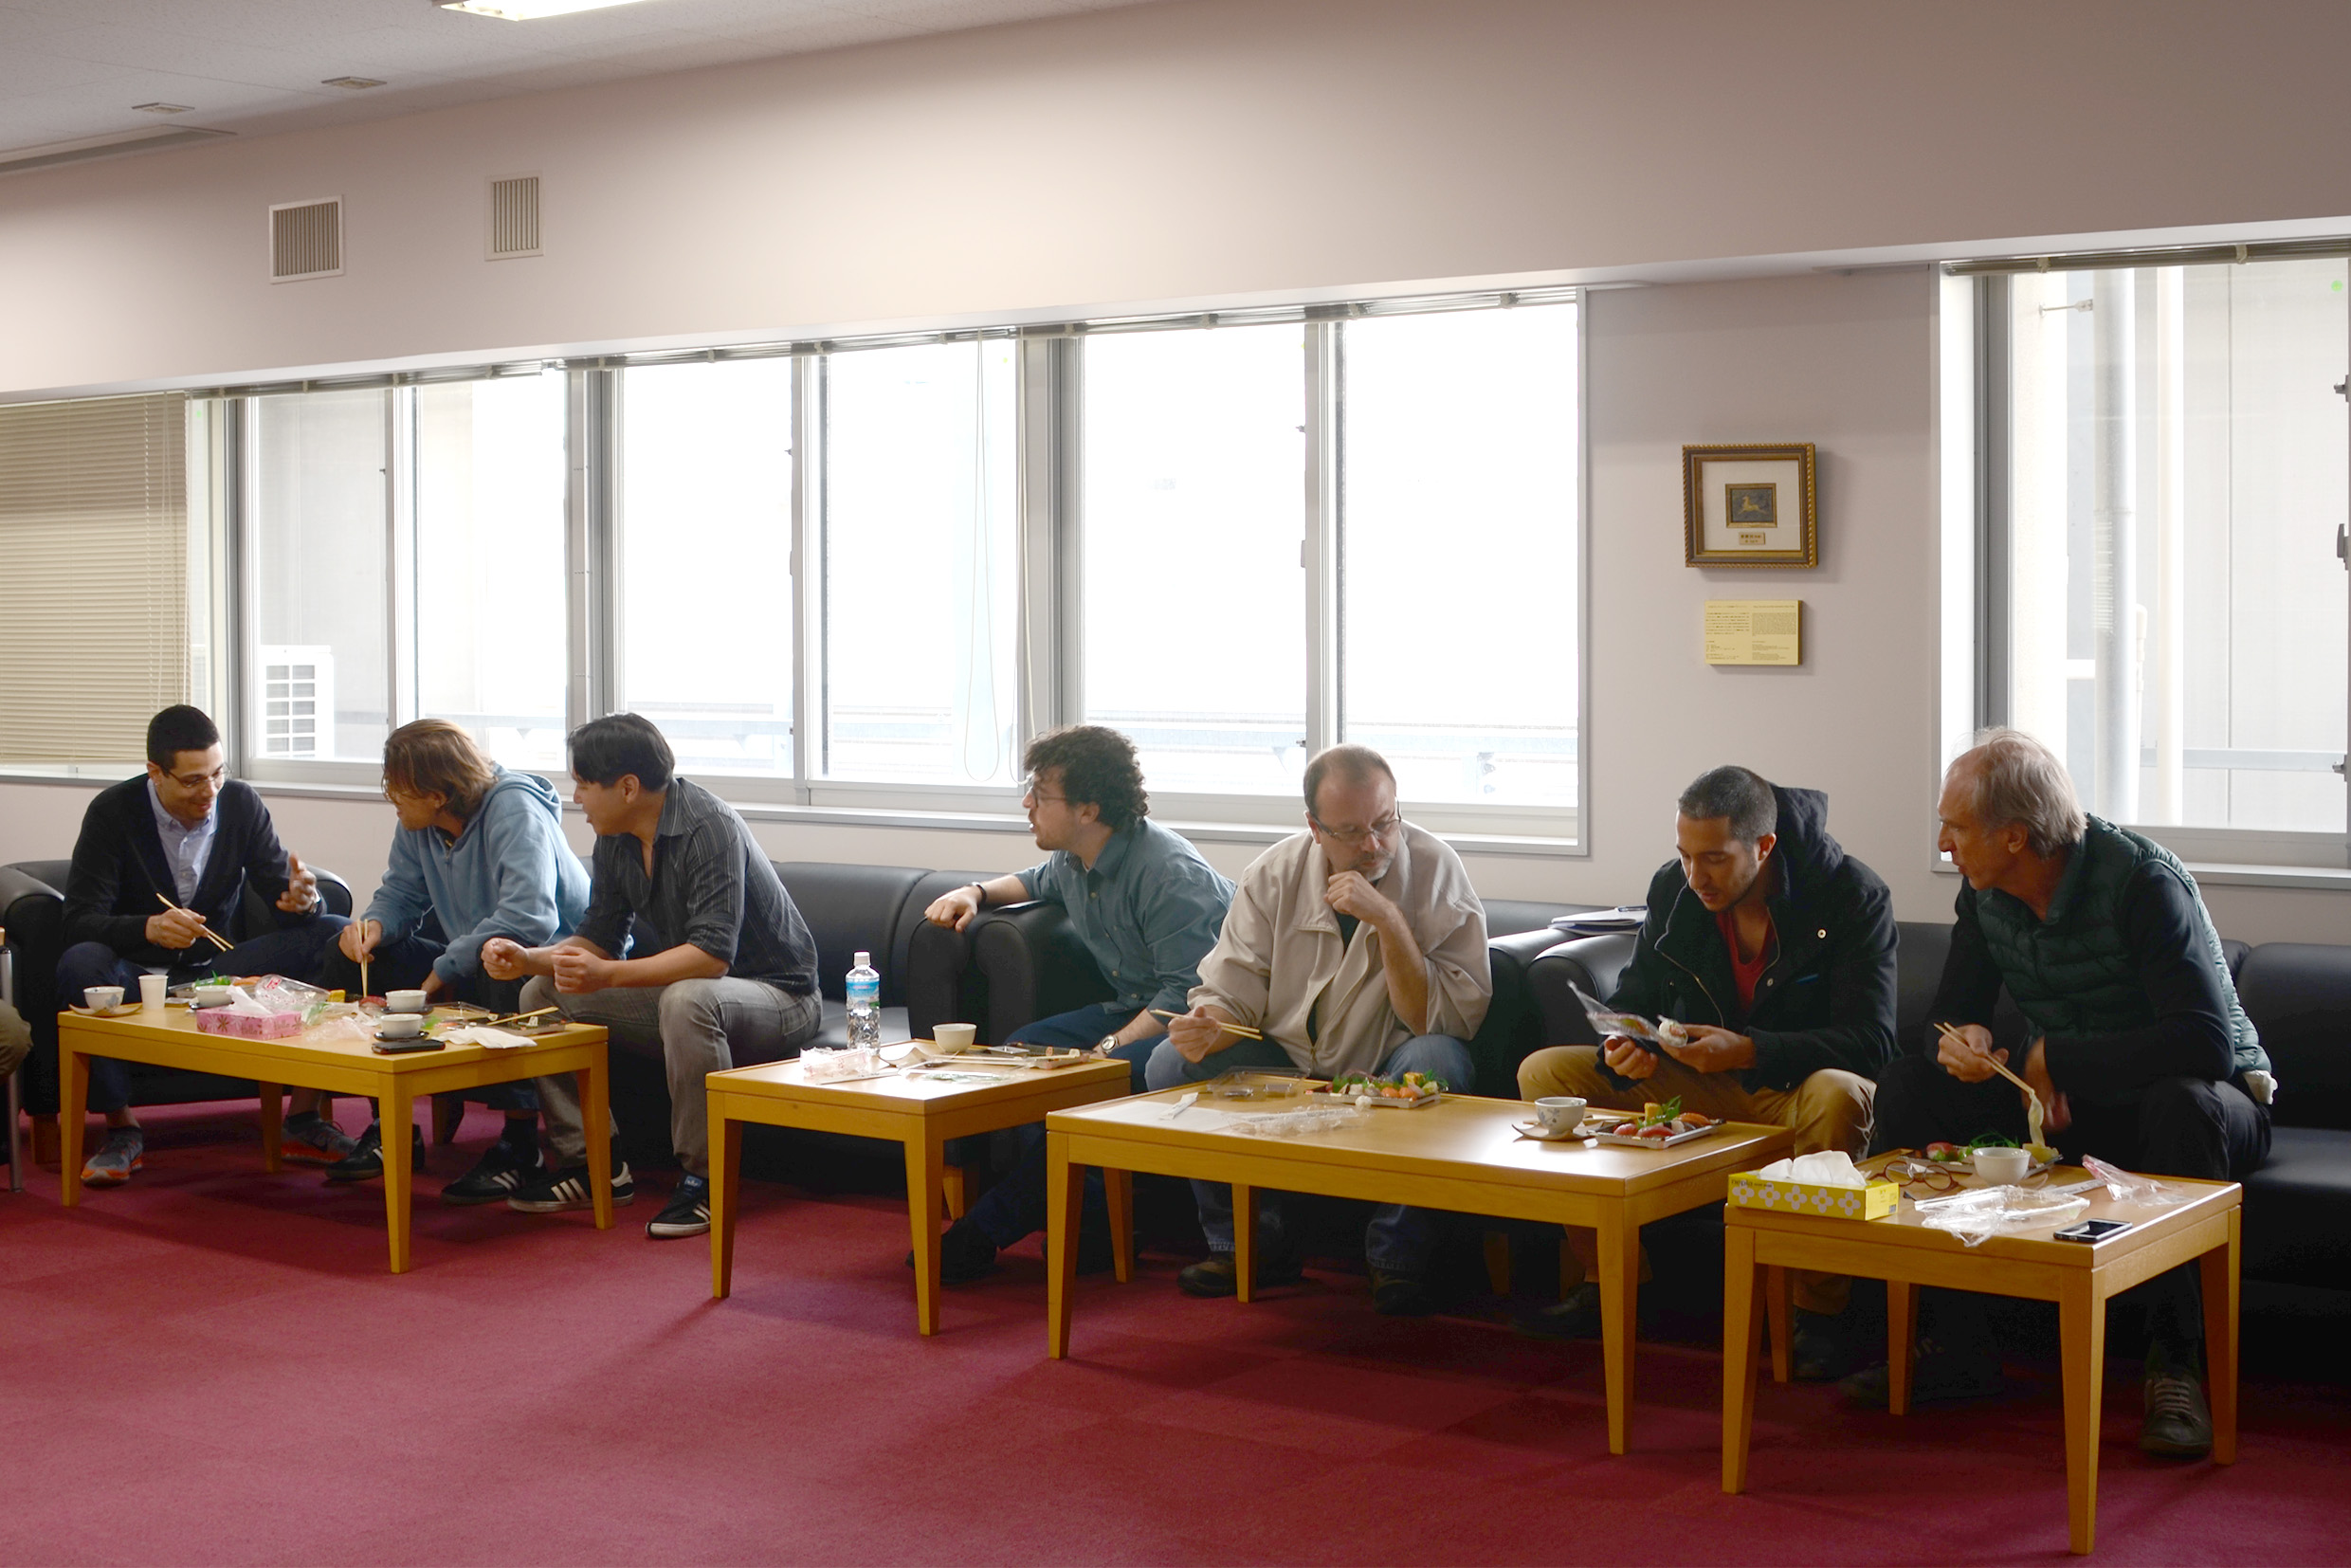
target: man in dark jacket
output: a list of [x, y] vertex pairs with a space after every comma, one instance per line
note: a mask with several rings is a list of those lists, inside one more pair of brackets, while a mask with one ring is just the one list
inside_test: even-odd
[[[1680, 796], [1676, 856], [1656, 873], [1631, 960], [1610, 1002], [1617, 1011], [1678, 1022], [1657, 1050], [1622, 1036], [1594, 1047], [1554, 1047], [1527, 1057], [1517, 1075], [1522, 1098], [1576, 1095], [1597, 1104], [1623, 1106], [1678, 1099], [1686, 1111], [1794, 1129], [1796, 1153], [1861, 1150], [1870, 1115], [1873, 1077], [1893, 1048], [1896, 931], [1886, 885], [1825, 831], [1826, 797], [1815, 791], [1777, 788], [1747, 769], [1726, 765], [1703, 775]], [[1796, 1371], [1813, 1380], [1837, 1376], [1849, 1359], [1832, 1322], [1847, 1305], [1848, 1280], [1800, 1273], [1794, 1284], [1799, 1311]], [[1525, 1331], [1555, 1339], [1596, 1336], [1600, 1319], [1595, 1286], [1573, 1285], [1562, 1303], [1521, 1322]], [[1592, 1233], [1571, 1229], [1570, 1239], [1589, 1268]]]
[[[2092, 1154], [2123, 1169], [2217, 1181], [2238, 1179], [2264, 1162], [2269, 1147], [2269, 1064], [2235, 992], [2221, 944], [2191, 874], [2161, 846], [2082, 811], [2064, 764], [2029, 735], [1990, 730], [1946, 772], [1940, 844], [1964, 876], [1951, 947], [1929, 1024], [1884, 1074], [1873, 1148], [1884, 1150], [1995, 1134], [2020, 1140], [2029, 1130], [2024, 1092], [1996, 1074], [1992, 1063], [2008, 1061], [1987, 1027], [2003, 986], [2032, 1029], [2019, 1074], [2041, 1105], [2045, 1137], [2068, 1158]], [[2196, 1457], [2210, 1450], [2212, 1424], [2200, 1386], [2202, 1322], [2195, 1275], [2183, 1265], [2139, 1288], [2151, 1329], [2141, 1448], [2159, 1456]], [[1916, 1363], [1913, 1399], [1966, 1397], [2000, 1390], [2000, 1366], [1976, 1299], [1930, 1291], [1922, 1311], [1932, 1344]], [[1886, 1400], [1882, 1367], [1848, 1378], [1845, 1392], [1865, 1404]]]
[[[192, 706], [177, 705], [156, 714], [148, 727], [146, 774], [102, 791], [89, 803], [64, 889], [64, 936], [57, 983], [62, 1001], [81, 1006], [87, 987], [120, 987], [135, 1000], [141, 975], [165, 972], [173, 985], [210, 975], [279, 975], [309, 980], [346, 921], [323, 911], [314, 876], [280, 845], [267, 808], [250, 785], [228, 779], [219, 732], [208, 716]], [[85, 1184], [118, 1185], [143, 1163], [143, 1135], [127, 1103], [128, 1085], [121, 1063], [90, 1057], [89, 1108], [106, 1115], [110, 1135], [82, 1173]], [[297, 1089], [284, 1128], [284, 1154], [329, 1162], [350, 1154], [354, 1141], [318, 1115], [319, 1091]], [[278, 910], [277, 926], [223, 950], [210, 937], [229, 928], [249, 883]]]

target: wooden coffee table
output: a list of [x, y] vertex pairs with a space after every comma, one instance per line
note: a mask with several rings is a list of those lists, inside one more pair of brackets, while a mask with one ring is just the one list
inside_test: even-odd
[[[1758, 1307], [1772, 1298], [1775, 1376], [1786, 1378], [1787, 1269], [1803, 1268], [1887, 1281], [1889, 1410], [1907, 1413], [1918, 1286], [1924, 1285], [2051, 1301], [2059, 1304], [2070, 1550], [2087, 1555], [2093, 1544], [2107, 1300], [2169, 1268], [2195, 1260], [2200, 1267], [2214, 1463], [2233, 1464], [2236, 1449], [2241, 1187], [2164, 1176], [2163, 1182], [2197, 1193], [2191, 1201], [2169, 1207], [2120, 1202], [2095, 1188], [2085, 1217], [2128, 1220], [2134, 1229], [2095, 1245], [2050, 1240], [2057, 1225], [1993, 1238], [1971, 1249], [1952, 1233], [1922, 1226], [1912, 1201], [1877, 1222], [1830, 1218], [1726, 1207], [1722, 1490], [1734, 1494], [1745, 1489], [1759, 1334]], [[2061, 1167], [2052, 1179], [2061, 1184], [2081, 1178], [2082, 1172]]]
[[[1222, 1130], [1219, 1118], [1254, 1113], [1219, 1111], [1210, 1100], [1170, 1119], [1182, 1089], [1048, 1116], [1048, 1351], [1055, 1359], [1067, 1356], [1075, 1269], [1074, 1225], [1084, 1166], [1232, 1183], [1239, 1300], [1249, 1301], [1255, 1220], [1253, 1189], [1295, 1192], [1593, 1228], [1599, 1235], [1599, 1273], [1610, 1452], [1622, 1454], [1627, 1447], [1641, 1225], [1698, 1207], [1724, 1202], [1729, 1175], [1762, 1165], [1793, 1149], [1788, 1128], [1736, 1123], [1675, 1149], [1646, 1150], [1521, 1138], [1511, 1125], [1532, 1115], [1524, 1103], [1457, 1096], [1416, 1109], [1374, 1109], [1366, 1125], [1293, 1139], [1264, 1138]], [[1128, 1190], [1122, 1179], [1111, 1189], [1114, 1227], [1121, 1225]], [[1265, 1102], [1269, 1112], [1300, 1102]]]
[[[607, 1117], [607, 1030], [578, 1024], [508, 1049], [457, 1044], [438, 1050], [377, 1056], [363, 1040], [317, 1040], [306, 1034], [272, 1041], [201, 1032], [189, 1011], [175, 1008], [101, 1018], [67, 1012], [59, 1013], [62, 1201], [67, 1208], [79, 1204], [90, 1054], [257, 1081], [260, 1098], [264, 1170], [281, 1171], [282, 1088], [295, 1086], [379, 1099], [391, 1272], [407, 1272], [410, 1266], [410, 1140], [399, 1134], [412, 1124], [414, 1102], [433, 1094], [572, 1071], [577, 1077], [586, 1126], [602, 1127]], [[591, 1136], [588, 1156], [595, 1225], [604, 1230], [612, 1225], [610, 1140]]]
[[[706, 1079], [712, 1154], [710, 1179], [713, 1298], [724, 1299], [730, 1292], [739, 1182], [741, 1126], [749, 1122], [900, 1140], [904, 1150], [920, 1334], [936, 1334], [939, 1316], [939, 1257], [943, 1146], [949, 1140], [1043, 1121], [1050, 1111], [1119, 1098], [1131, 1089], [1131, 1068], [1125, 1062], [1106, 1060], [1045, 1070], [976, 1063], [956, 1068], [958, 1078], [888, 1076], [851, 1082], [809, 1082], [800, 1061], [791, 1061], [710, 1073]], [[1126, 1212], [1113, 1204], [1121, 1218], [1121, 1255], [1126, 1256]], [[985, 1075], [986, 1083], [958, 1081]]]

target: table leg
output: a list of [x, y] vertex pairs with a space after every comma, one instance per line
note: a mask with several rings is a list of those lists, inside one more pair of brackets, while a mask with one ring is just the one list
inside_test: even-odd
[[1246, 1304], [1252, 1300], [1253, 1268], [1257, 1239], [1256, 1194], [1255, 1189], [1234, 1182], [1230, 1187], [1234, 1241], [1236, 1301]]
[[1769, 1325], [1772, 1373], [1775, 1383], [1784, 1384], [1789, 1381], [1792, 1363], [1793, 1308], [1790, 1270], [1779, 1267], [1768, 1267], [1763, 1271], [1767, 1321]]
[[940, 1227], [939, 1217], [942, 1201], [943, 1143], [920, 1126], [906, 1138], [904, 1145], [909, 1213], [916, 1278], [919, 1332], [925, 1337], [937, 1334], [939, 1311]]
[[2087, 1555], [2093, 1547], [2099, 1449], [2102, 1421], [2106, 1304], [2088, 1269], [2067, 1269], [2059, 1303], [2063, 1365], [2064, 1418], [2069, 1505], [2069, 1549], [2074, 1555]]
[[1611, 1454], [1622, 1455], [1628, 1449], [1640, 1253], [1640, 1227], [1628, 1222], [1623, 1205], [1612, 1203], [1604, 1209], [1597, 1231], [1604, 1371]]
[[78, 1205], [82, 1192], [82, 1152], [89, 1073], [87, 1057], [70, 1047], [64, 1030], [60, 1030], [60, 1066], [61, 1111], [59, 1119], [61, 1202], [65, 1208]]
[[282, 1171], [282, 1154], [283, 1088], [280, 1084], [257, 1083], [264, 1170], [273, 1174]]
[[381, 1157], [390, 1246], [390, 1269], [395, 1274], [409, 1271], [410, 1265], [410, 1235], [411, 1131], [413, 1124], [413, 1102], [395, 1078], [380, 1099]]
[[1130, 1283], [1133, 1275], [1134, 1247], [1132, 1173], [1124, 1170], [1104, 1170], [1103, 1174], [1114, 1256], [1114, 1276], [1119, 1284]]
[[2212, 1457], [2216, 1464], [2233, 1464], [2236, 1460], [2240, 1293], [2240, 1234], [2241, 1208], [2233, 1208], [2228, 1212], [2226, 1246], [2207, 1251], [2198, 1261], [2204, 1311], [2208, 1394], [2214, 1431]]
[[609, 1109], [609, 1058], [601, 1052], [592, 1055], [589, 1066], [574, 1073], [583, 1117], [582, 1125], [589, 1130], [586, 1149], [593, 1220], [597, 1230], [610, 1230], [613, 1224], [611, 1125]]
[[1084, 1167], [1071, 1165], [1067, 1157], [1067, 1134], [1048, 1131], [1048, 1357], [1065, 1359], [1068, 1352], [1075, 1277], [1076, 1233], [1082, 1204]]
[[725, 1299], [730, 1293], [738, 1197], [742, 1123], [728, 1117], [713, 1096], [708, 1123], [714, 1134], [710, 1173], [712, 1291], [713, 1299]]
[[1725, 1229], [1724, 1308], [1722, 1489], [1730, 1495], [1741, 1492], [1745, 1486], [1755, 1397], [1759, 1322], [1758, 1309], [1764, 1302], [1764, 1282], [1756, 1276], [1754, 1232], [1734, 1225]]
[[1908, 1414], [1914, 1367], [1918, 1302], [1917, 1287], [1908, 1282], [1886, 1281], [1887, 1324], [1888, 1412], [1897, 1415]]

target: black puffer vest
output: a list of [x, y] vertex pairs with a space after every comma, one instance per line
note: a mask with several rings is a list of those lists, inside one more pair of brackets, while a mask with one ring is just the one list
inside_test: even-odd
[[2062, 1036], [2107, 1034], [2147, 1027], [2157, 1018], [2120, 924], [2121, 897], [2133, 875], [2152, 862], [2179, 878], [2195, 900], [2201, 943], [2224, 995], [2236, 1073], [2269, 1067], [2255, 1029], [2237, 998], [2219, 939], [2189, 871], [2170, 851], [2141, 836], [2091, 815], [2084, 841], [2076, 849], [2043, 921], [2020, 901], [2003, 891], [1977, 894], [1975, 912], [1977, 925], [2013, 1001], [2041, 1033]]

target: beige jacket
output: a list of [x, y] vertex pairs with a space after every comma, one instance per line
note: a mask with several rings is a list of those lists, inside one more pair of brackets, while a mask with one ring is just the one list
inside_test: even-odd
[[[1351, 943], [1342, 948], [1337, 916], [1322, 897], [1330, 873], [1312, 833], [1303, 831], [1268, 848], [1243, 874], [1214, 947], [1200, 966], [1201, 983], [1189, 994], [1193, 1006], [1213, 1005], [1279, 1043], [1300, 1068], [1326, 1077], [1348, 1071], [1370, 1071], [1412, 1034], [1393, 1010], [1386, 987], [1381, 939], [1368, 921], [1358, 926]], [[1422, 949], [1430, 998], [1429, 1032], [1469, 1040], [1484, 1020], [1492, 994], [1483, 907], [1457, 855], [1436, 837], [1408, 823], [1401, 847], [1376, 889], [1401, 908]], [[1320, 1000], [1320, 1038], [1310, 1040], [1308, 1019]]]

